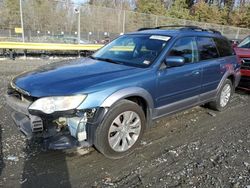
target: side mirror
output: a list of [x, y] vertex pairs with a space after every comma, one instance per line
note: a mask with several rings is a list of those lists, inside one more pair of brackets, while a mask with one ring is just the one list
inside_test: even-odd
[[165, 64], [169, 67], [174, 67], [183, 66], [185, 62], [185, 59], [183, 57], [179, 56], [169, 56], [165, 58]]

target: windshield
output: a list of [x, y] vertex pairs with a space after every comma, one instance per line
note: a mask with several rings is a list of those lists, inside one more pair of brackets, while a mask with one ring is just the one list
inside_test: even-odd
[[243, 48], [250, 48], [250, 36], [246, 38], [241, 42], [240, 43], [238, 46], [238, 47]]
[[114, 62], [129, 65], [142, 67], [146, 67], [153, 63], [158, 56], [166, 45], [170, 38], [170, 37], [166, 36], [156, 35], [123, 35], [105, 46], [101, 49], [91, 56], [93, 58], [110, 62]]

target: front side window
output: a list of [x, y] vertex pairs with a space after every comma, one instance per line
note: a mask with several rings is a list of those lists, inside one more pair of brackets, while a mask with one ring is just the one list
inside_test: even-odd
[[153, 63], [157, 57], [158, 57], [162, 50], [167, 44], [171, 37], [166, 36], [156, 35], [135, 35], [124, 35], [116, 39], [101, 49], [91, 56], [92, 58], [111, 62], [124, 64], [133, 66], [146, 67]]
[[184, 58], [185, 59], [185, 63], [190, 63], [197, 62], [198, 60], [198, 52], [196, 42], [194, 37], [186, 37], [182, 38], [177, 40], [177, 41], [171, 49], [168, 54], [168, 56], [180, 56]]
[[250, 36], [246, 38], [241, 42], [239, 43], [238, 47], [241, 48], [250, 48]]
[[217, 49], [213, 40], [213, 38], [205, 37], [198, 37], [197, 41], [198, 43], [199, 52], [200, 56], [200, 60], [205, 60], [212, 59], [220, 57], [219, 56]]

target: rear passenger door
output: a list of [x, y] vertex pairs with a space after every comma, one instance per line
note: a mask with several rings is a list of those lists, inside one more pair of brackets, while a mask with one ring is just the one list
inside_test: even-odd
[[219, 58], [219, 54], [217, 49], [213, 38], [209, 37], [197, 37], [197, 42], [199, 51], [199, 55], [200, 59], [199, 63], [202, 67], [202, 76], [201, 93], [204, 93], [212, 91], [216, 89], [223, 75], [221, 72], [220, 64], [222, 60], [220, 59]]

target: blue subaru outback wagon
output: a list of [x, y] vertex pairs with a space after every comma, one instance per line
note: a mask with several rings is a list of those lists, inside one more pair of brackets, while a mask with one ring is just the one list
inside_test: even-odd
[[18, 76], [11, 81], [6, 96], [7, 102], [13, 110], [12, 117], [20, 131], [26, 135], [29, 139], [42, 138], [44, 145], [47, 149], [65, 149], [75, 147], [86, 147], [93, 146], [107, 157], [112, 158], [120, 158], [132, 152], [139, 143], [146, 128], [152, 125], [152, 121], [160, 117], [173, 114], [179, 111], [198, 105], [207, 104], [212, 108], [219, 111], [226, 109], [240, 79], [240, 64], [232, 49], [229, 41], [217, 31], [191, 26], [186, 26], [170, 28], [165, 26], [154, 28], [145, 28], [135, 32], [122, 35], [105, 46], [89, 57], [67, 62], [55, 63]]

